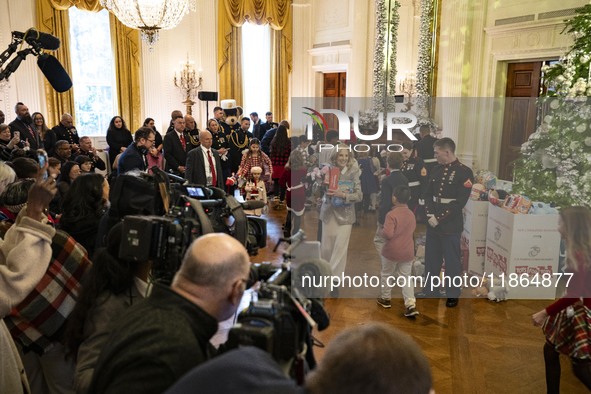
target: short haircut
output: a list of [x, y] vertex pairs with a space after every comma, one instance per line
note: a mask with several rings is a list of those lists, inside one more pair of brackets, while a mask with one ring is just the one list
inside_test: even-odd
[[393, 190], [392, 195], [396, 198], [399, 203], [404, 204], [408, 203], [408, 200], [409, 202], [411, 196], [411, 192], [409, 187], [405, 185], [397, 185]]
[[421, 125], [419, 129], [420, 134], [423, 135], [430, 134], [431, 130], [431, 127], [428, 125]]
[[21, 106], [25, 105], [24, 104], [23, 102], [17, 102], [15, 106], [15, 112], [18, 111], [18, 107]]
[[17, 178], [21, 179], [36, 178], [37, 174], [39, 171], [39, 165], [34, 159], [26, 157], [19, 157], [12, 160], [12, 165], [13, 169], [16, 174]]
[[265, 116], [273, 115], [274, 114], [270, 111], [267, 111], [265, 114]]
[[0, 125], [0, 132], [4, 131], [4, 130], [9, 128], [9, 126], [7, 124], [3, 123], [1, 124]]
[[83, 136], [78, 140], [82, 141], [85, 140], [89, 140], [92, 139], [88, 136]]
[[[243, 245], [229, 235], [221, 233], [211, 233], [200, 237], [195, 240], [187, 250], [177, 274], [196, 285], [205, 287], [220, 288], [224, 287], [229, 281], [234, 280], [235, 276], [243, 275], [250, 265], [248, 255]], [[224, 253], [220, 255], [218, 251], [223, 249]]]
[[419, 347], [410, 336], [399, 330], [382, 323], [370, 323], [346, 329], [336, 336], [329, 344], [323, 358], [316, 369], [309, 374], [305, 383], [308, 393], [314, 394], [325, 393], [381, 393], [394, 394], [403, 393], [428, 394], [432, 388], [432, 378], [429, 362]]
[[337, 130], [329, 130], [326, 134], [326, 141], [328, 142], [334, 139], [337, 139], [338, 141], [339, 133]]
[[409, 141], [404, 141], [406, 142], [402, 142], [401, 144], [404, 149], [408, 149], [408, 150], [412, 151], [414, 146], [413, 142]]
[[442, 149], [448, 150], [455, 154], [456, 145], [454, 141], [451, 138], [445, 137], [438, 140], [434, 143], [434, 147], [438, 147]]
[[179, 110], [175, 110], [171, 112], [171, 120], [175, 120], [175, 119], [183, 117], [182, 112]]
[[139, 142], [140, 138], [148, 139], [150, 135], [150, 134], [154, 134], [154, 132], [151, 128], [147, 127], [140, 127], [135, 133], [134, 138], [135, 142]]
[[61, 163], [57, 158], [53, 157], [49, 157], [48, 160], [48, 166], [51, 167], [57, 167], [55, 166], [61, 165]]
[[306, 134], [303, 134], [299, 136], [299, 143], [306, 142], [310, 141], [309, 140]]
[[242, 117], [241, 119], [241, 123], [245, 121], [251, 122], [251, 119], [248, 117]]
[[57, 150], [63, 145], [70, 145], [70, 143], [68, 141], [64, 140], [59, 140], [55, 143], [54, 148], [55, 146], [55, 150]]
[[217, 106], [213, 108], [213, 111], [214, 113], [220, 110], [224, 111], [223, 110], [223, 108], [219, 106]]
[[404, 161], [402, 154], [399, 152], [390, 152], [388, 155], [387, 160], [387, 164], [390, 169], [399, 169], [401, 168]]
[[258, 113], [257, 112], [253, 112], [249, 114], [252, 116], [254, 116], [258, 117]]

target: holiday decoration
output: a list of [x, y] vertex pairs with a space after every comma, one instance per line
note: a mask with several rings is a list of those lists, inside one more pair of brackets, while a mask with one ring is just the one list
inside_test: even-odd
[[591, 206], [591, 131], [588, 126], [591, 119], [591, 61], [591, 41], [588, 37], [591, 33], [591, 4], [578, 9], [574, 17], [566, 22], [565, 32], [573, 37], [575, 43], [557, 64], [543, 67], [544, 82], [547, 87], [546, 96], [539, 98], [539, 106], [545, 112], [537, 129], [521, 147], [521, 157], [515, 168], [514, 192], [526, 194], [534, 200], [553, 203], [559, 206], [580, 205]]

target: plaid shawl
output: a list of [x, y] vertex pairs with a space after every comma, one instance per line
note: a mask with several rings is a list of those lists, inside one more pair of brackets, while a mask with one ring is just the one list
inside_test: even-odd
[[32, 350], [39, 354], [43, 354], [51, 345], [51, 343], [60, 339], [66, 320], [76, 304], [80, 290], [82, 278], [92, 264], [88, 258], [86, 250], [69, 235], [59, 229], [52, 240], [52, 260], [44, 276], [31, 293], [17, 306], [13, 309], [5, 321], [14, 340], [19, 342], [25, 350]]

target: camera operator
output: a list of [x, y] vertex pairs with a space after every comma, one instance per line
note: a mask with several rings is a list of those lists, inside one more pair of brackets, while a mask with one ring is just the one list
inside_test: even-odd
[[126, 150], [122, 153], [117, 164], [118, 175], [123, 174], [132, 170], [136, 170], [145, 171], [147, 168], [147, 161], [146, 156], [153, 145], [155, 141], [155, 135], [153, 129], [146, 127], [141, 127], [134, 133], [134, 142], [130, 144]]
[[227, 234], [213, 233], [198, 238], [191, 244], [173, 281], [170, 288], [155, 284], [151, 295], [142, 304], [132, 307], [123, 318], [115, 321], [108, 343], [103, 349], [96, 366], [89, 393], [122, 393], [126, 392], [161, 393], [192, 368], [213, 357], [216, 351], [209, 341], [218, 329], [218, 322], [225, 320], [236, 312], [245, 289], [250, 267], [247, 251], [241, 243]]

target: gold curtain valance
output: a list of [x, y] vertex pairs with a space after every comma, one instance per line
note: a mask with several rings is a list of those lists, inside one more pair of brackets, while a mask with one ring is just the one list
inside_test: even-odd
[[100, 0], [49, 0], [50, 5], [56, 10], [65, 11], [74, 6], [81, 10], [94, 12], [98, 12], [103, 8], [100, 4]]
[[259, 25], [269, 24], [274, 30], [282, 30], [285, 26], [289, 18], [291, 0], [277, 0], [273, 1], [263, 0], [223, 0], [227, 16], [230, 23], [235, 27], [239, 27], [247, 21]]

